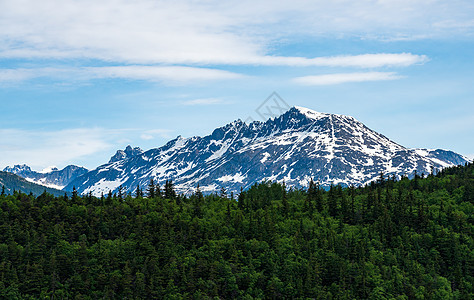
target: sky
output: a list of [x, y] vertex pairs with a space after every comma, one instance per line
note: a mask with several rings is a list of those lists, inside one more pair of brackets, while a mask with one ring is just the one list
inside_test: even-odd
[[236, 120], [263, 120], [259, 113], [269, 102], [264, 102], [274, 91], [290, 106], [301, 106], [322, 112], [351, 115], [372, 129], [408, 148], [443, 148], [474, 158], [474, 1], [405, 0], [265, 1], [230, 1], [82, 0], [0, 0], [0, 168], [25, 163], [37, 171], [53, 165], [62, 168], [71, 163], [92, 169], [106, 162], [118, 150], [130, 144], [146, 150], [159, 147], [179, 135], [186, 137], [208, 135], [216, 128]]

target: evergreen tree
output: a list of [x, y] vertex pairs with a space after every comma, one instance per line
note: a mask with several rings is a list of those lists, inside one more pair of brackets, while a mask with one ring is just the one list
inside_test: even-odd
[[222, 198], [227, 198], [227, 192], [225, 188], [226, 187], [221, 187], [220, 194], [219, 196]]
[[176, 193], [174, 189], [174, 184], [173, 186], [172, 180], [166, 180], [164, 190], [164, 195], [165, 199], [167, 199], [171, 200], [175, 199], [176, 195]]
[[161, 198], [163, 197], [161, 188], [159, 183], [156, 183], [155, 188], [155, 195], [156, 197]]
[[308, 212], [312, 215], [313, 211], [313, 203], [316, 202], [317, 197], [317, 193], [316, 186], [312, 178], [311, 177], [309, 184], [307, 192], [306, 201], [305, 205]]
[[240, 192], [238, 196], [238, 208], [242, 211], [244, 210], [245, 206], [245, 194], [242, 187], [240, 188]]
[[142, 190], [141, 190], [139, 185], [137, 184], [136, 190], [135, 192], [136, 198], [142, 198], [143, 194], [142, 196]]
[[73, 202], [77, 202], [77, 201], [79, 197], [78, 198], [78, 193], [74, 185], [73, 187], [72, 194], [72, 198]]
[[282, 198], [282, 205], [283, 215], [286, 217], [288, 217], [289, 211], [289, 203], [288, 203], [286, 187], [285, 183], [283, 181], [282, 189], [283, 193]]
[[150, 182], [147, 188], [147, 192], [148, 198], [153, 199], [155, 198], [155, 184], [153, 178], [152, 179], [151, 177]]
[[117, 196], [119, 200], [123, 200], [124, 196], [124, 192], [125, 190], [123, 186], [121, 184], [118, 189]]
[[[474, 206], [466, 192], [474, 183], [474, 164], [470, 163], [465, 166], [444, 169], [434, 176], [418, 179], [419, 189], [414, 191], [414, 179], [405, 178], [399, 181], [386, 179], [366, 186], [345, 188], [334, 186], [327, 192], [321, 189], [325, 209], [309, 214], [308, 196], [318, 191], [314, 182], [308, 190], [288, 189], [283, 184], [263, 182], [240, 192], [237, 210], [232, 200], [219, 198], [218, 193], [203, 195], [198, 187], [189, 200], [179, 193], [172, 200], [136, 201], [128, 197], [120, 202], [110, 190], [103, 202], [90, 194], [71, 202], [64, 196], [55, 197], [46, 193], [36, 197], [21, 192], [0, 196], [0, 299], [185, 299], [189, 298], [250, 299], [274, 298], [303, 299], [474, 299], [472, 263], [474, 259], [474, 225], [471, 217]], [[368, 212], [370, 217], [360, 221], [358, 211]]]
[[323, 211], [323, 199], [322, 190], [320, 187], [319, 182], [318, 182], [315, 187], [315, 204], [316, 210], [320, 212]]
[[337, 216], [338, 208], [338, 201], [336, 193], [336, 188], [331, 184], [328, 194], [328, 204], [329, 214], [332, 216]]
[[199, 202], [202, 202], [203, 196], [203, 195], [200, 189], [200, 185], [198, 184], [195, 191], [195, 196]]

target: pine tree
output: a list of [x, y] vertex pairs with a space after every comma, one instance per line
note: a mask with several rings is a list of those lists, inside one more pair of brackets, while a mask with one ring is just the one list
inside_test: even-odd
[[155, 186], [155, 197], [160, 198], [162, 198], [163, 194], [162, 196], [162, 191], [160, 186], [159, 183], [156, 183]]
[[74, 202], [77, 201], [78, 197], [78, 193], [75, 187], [76, 186], [73, 186], [72, 195], [72, 199]]
[[119, 200], [123, 200], [124, 194], [124, 189], [122, 185], [121, 184], [118, 190], [118, 195], [117, 195]]
[[240, 210], [244, 210], [245, 206], [245, 195], [243, 191], [243, 189], [241, 186], [240, 191], [240, 192], [238, 196], [238, 207]]
[[198, 201], [201, 202], [202, 202], [203, 196], [203, 195], [200, 189], [200, 185], [198, 184], [196, 188], [195, 195]]
[[381, 186], [383, 187], [385, 184], [385, 180], [383, 172], [380, 172], [378, 182], [380, 185]]
[[346, 223], [350, 218], [350, 211], [348, 202], [345, 194], [343, 191], [341, 186], [338, 186], [338, 196], [340, 200], [341, 204], [341, 214], [343, 218], [343, 219]]
[[323, 198], [322, 191], [320, 187], [319, 182], [318, 182], [315, 187], [315, 204], [316, 210], [320, 212], [323, 211]]
[[175, 199], [176, 195], [172, 181], [173, 180], [166, 180], [164, 189], [165, 195], [164, 195], [166, 199], [172, 200]]
[[230, 202], [227, 203], [226, 218], [229, 223], [231, 215]]
[[329, 214], [334, 217], [337, 215], [337, 205], [338, 205], [337, 201], [337, 197], [335, 189], [335, 187], [331, 184], [328, 196], [328, 204]]
[[311, 177], [309, 184], [307, 192], [306, 200], [305, 205], [306, 206], [306, 210], [311, 214], [313, 213], [313, 202], [317, 201], [316, 200], [317, 195], [316, 187], [312, 178]]
[[286, 217], [288, 217], [289, 211], [289, 203], [288, 203], [286, 187], [285, 183], [283, 182], [282, 190], [283, 192], [282, 199], [282, 203], [283, 215]]
[[220, 193], [220, 197], [222, 198], [226, 198], [227, 200], [227, 193], [225, 187], [221, 187]]
[[151, 177], [150, 182], [148, 186], [147, 191], [148, 198], [153, 199], [155, 198], [155, 186], [153, 178], [152, 179]]
[[352, 218], [351, 216], [353, 223], [355, 220], [355, 188], [352, 184], [350, 187], [351, 203], [351, 212]]
[[108, 205], [112, 204], [113, 196], [112, 192], [113, 191], [109, 190], [106, 200], [106, 204]]
[[139, 185], [137, 184], [136, 190], [135, 192], [136, 198], [141, 198], [142, 196], [142, 192]]

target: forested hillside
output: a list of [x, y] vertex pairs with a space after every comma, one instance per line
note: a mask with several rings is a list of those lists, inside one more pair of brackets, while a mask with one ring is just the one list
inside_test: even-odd
[[28, 194], [31, 193], [35, 195], [40, 195], [45, 191], [53, 195], [59, 196], [64, 194], [64, 191], [59, 190], [52, 188], [47, 187], [27, 181], [27, 180], [15, 174], [7, 172], [0, 171], [0, 189], [3, 189], [5, 193], [11, 193], [16, 190], [17, 191], [21, 191]]
[[110, 194], [100, 198], [89, 196], [54, 197], [46, 193], [36, 197], [20, 193], [0, 196], [0, 298], [13, 299], [17, 298], [92, 299], [104, 298], [129, 299], [169, 299], [218, 297], [222, 299], [244, 298], [387, 299], [474, 299], [474, 267], [473, 217], [474, 213], [474, 168], [472, 164], [448, 169], [438, 174], [397, 181], [381, 176], [378, 182], [366, 187], [350, 188], [332, 187], [328, 192], [312, 183], [308, 190], [288, 190], [280, 184], [267, 182], [255, 185], [235, 198], [225, 194], [203, 196], [198, 190], [190, 197], [175, 195], [171, 181], [163, 190], [151, 183], [143, 192], [137, 187], [137, 195]]

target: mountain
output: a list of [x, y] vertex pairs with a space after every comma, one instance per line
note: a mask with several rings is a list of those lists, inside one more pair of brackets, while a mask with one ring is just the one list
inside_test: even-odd
[[142, 154], [144, 151], [138, 147], [133, 148], [129, 145], [124, 149], [126, 150], [118, 150], [115, 155], [110, 158], [109, 163], [111, 163], [119, 161], [135, 156]]
[[12, 173], [24, 178], [28, 181], [41, 185], [57, 189], [62, 189], [70, 182], [76, 178], [88, 172], [87, 168], [80, 167], [73, 165], [69, 165], [62, 169], [61, 171], [56, 168], [51, 168], [44, 170], [41, 172], [33, 171], [28, 165], [22, 164], [24, 165], [16, 165], [12, 167], [8, 166], [2, 171]]
[[30, 192], [36, 195], [40, 195], [45, 191], [56, 196], [64, 195], [64, 191], [47, 187], [30, 182], [23, 178], [13, 173], [5, 172], [0, 171], [0, 189], [5, 186], [5, 192], [11, 194], [14, 190], [18, 191], [22, 191], [24, 193], [29, 194]]
[[262, 180], [283, 181], [289, 186], [298, 188], [306, 186], [311, 177], [319, 181], [323, 187], [332, 184], [353, 185], [362, 185], [376, 179], [380, 174], [400, 176], [407, 175], [412, 176], [415, 172], [428, 174], [433, 169], [438, 169], [467, 162], [463, 156], [447, 150], [409, 149], [370, 129], [353, 117], [326, 113], [320, 113], [303, 107], [293, 107], [281, 116], [262, 122], [257, 121], [247, 124], [239, 120], [216, 129], [209, 136], [184, 138], [180, 136], [161, 147], [119, 160], [110, 162], [72, 181], [64, 190], [71, 190], [75, 185], [81, 193], [92, 192], [97, 195], [102, 192], [115, 191], [121, 184], [127, 191], [134, 191], [137, 185], [145, 187], [151, 178], [163, 185], [165, 180], [173, 180], [178, 192], [191, 192], [199, 184], [203, 192], [215, 192], [223, 187], [230, 191], [238, 191], [241, 186], [245, 189]]

